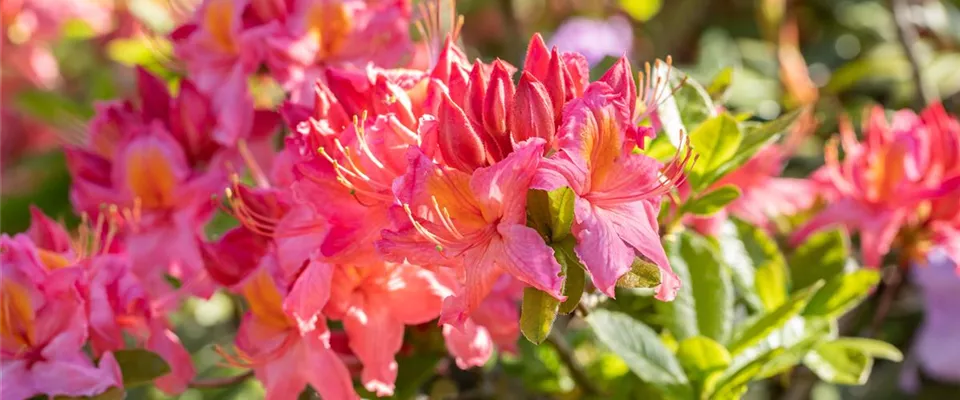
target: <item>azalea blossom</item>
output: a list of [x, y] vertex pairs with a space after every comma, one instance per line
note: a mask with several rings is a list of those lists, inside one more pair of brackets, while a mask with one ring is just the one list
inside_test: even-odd
[[104, 353], [96, 363], [88, 358], [82, 349], [89, 335], [84, 301], [76, 285], [82, 271], [74, 267], [45, 265], [33, 243], [24, 235], [10, 236], [4, 235], [0, 239], [2, 263], [2, 279], [0, 285], [2, 303], [0, 323], [0, 359], [4, 383], [0, 392], [4, 399], [26, 399], [38, 394], [76, 396], [93, 396], [122, 385], [120, 370], [111, 352]]
[[[960, 153], [960, 129], [956, 129], [956, 121], [936, 110], [942, 106], [934, 105], [926, 112], [926, 121], [909, 110], [898, 111], [889, 124], [881, 109], [877, 108], [866, 116], [864, 126], [864, 142], [858, 142], [851, 127], [847, 124], [841, 125], [840, 142], [845, 154], [843, 161], [839, 160], [837, 140], [831, 141], [825, 149], [826, 164], [821, 175], [828, 180], [827, 189], [834, 198], [824, 209], [793, 234], [792, 239], [794, 243], [800, 242], [815, 231], [838, 225], [859, 232], [864, 262], [871, 267], [879, 267], [883, 256], [889, 252], [896, 236], [906, 226], [924, 225], [923, 221], [934, 215], [918, 213], [919, 210], [936, 205], [938, 209], [956, 210], [956, 192], [960, 183], [960, 175], [956, 171], [956, 154]], [[950, 244], [950, 228], [938, 231], [945, 235], [941, 240]], [[953, 219], [956, 213], [945, 212], [946, 220]]]
[[[628, 146], [621, 116], [614, 101], [618, 96], [608, 84], [601, 81], [590, 85], [585, 95], [565, 107], [563, 125], [558, 135], [560, 150], [543, 162], [534, 187], [548, 190], [569, 187], [576, 193], [575, 216], [572, 232], [577, 239], [576, 251], [599, 290], [612, 297], [618, 279], [629, 271], [634, 260], [638, 255], [649, 259], [660, 268], [662, 282], [657, 291], [657, 298], [664, 301], [672, 300], [681, 284], [671, 269], [660, 240], [657, 219], [661, 198], [672, 186], [661, 181], [661, 164], [655, 160], [642, 154], [633, 154], [632, 146]], [[675, 171], [666, 176], [678, 179]]]
[[477, 169], [472, 174], [433, 163], [418, 149], [410, 149], [408, 173], [396, 183], [397, 196], [408, 218], [398, 230], [384, 232], [378, 247], [388, 258], [406, 259], [425, 264], [454, 266], [457, 270], [457, 278], [463, 284], [458, 293], [445, 301], [440, 320], [442, 324], [461, 325], [489, 293], [503, 271], [529, 285], [562, 299], [560, 269], [552, 251], [534, 229], [526, 226], [526, 194], [537, 168], [545, 143], [539, 139], [530, 139], [501, 161], [491, 166]]

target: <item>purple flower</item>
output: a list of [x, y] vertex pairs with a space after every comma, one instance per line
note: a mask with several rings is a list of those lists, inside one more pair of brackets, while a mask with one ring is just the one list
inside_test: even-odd
[[915, 282], [922, 290], [925, 307], [925, 316], [901, 378], [901, 386], [908, 391], [914, 391], [919, 388], [919, 371], [931, 378], [945, 382], [960, 382], [960, 343], [954, 339], [960, 328], [960, 276], [956, 273], [955, 265], [942, 250], [934, 250], [927, 256], [927, 265], [916, 265], [911, 269]]
[[583, 54], [591, 67], [595, 66], [607, 56], [618, 57], [630, 52], [633, 45], [633, 33], [631, 25], [627, 18], [620, 16], [612, 16], [605, 20], [577, 17], [568, 18], [554, 33], [550, 39], [548, 45], [557, 47], [563, 52], [575, 52]]

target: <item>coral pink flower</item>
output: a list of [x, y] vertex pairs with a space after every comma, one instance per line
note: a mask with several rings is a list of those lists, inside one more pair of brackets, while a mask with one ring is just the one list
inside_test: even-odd
[[606, 82], [592, 83], [583, 97], [572, 102], [564, 108], [563, 125], [558, 135], [560, 150], [541, 163], [541, 169], [534, 187], [550, 190], [568, 186], [576, 193], [575, 214], [573, 233], [577, 240], [576, 252], [586, 267], [598, 289], [612, 297], [618, 279], [627, 272], [638, 255], [648, 258], [660, 268], [662, 283], [657, 291], [657, 298], [664, 301], [672, 300], [681, 283], [671, 270], [659, 237], [657, 219], [661, 196], [672, 187], [661, 182], [661, 165], [655, 160], [644, 155], [632, 153], [632, 145], [627, 147], [623, 119], [614, 101], [618, 96]]
[[491, 291], [460, 329], [447, 325], [443, 326], [442, 331], [448, 351], [453, 355], [458, 366], [463, 369], [484, 365], [488, 360], [495, 346], [501, 350], [512, 353], [516, 352], [516, 344], [520, 335], [518, 303], [522, 297], [523, 284], [507, 275], [501, 275]]
[[361, 380], [366, 388], [380, 396], [392, 396], [397, 375], [396, 353], [401, 349], [405, 326], [425, 323], [439, 316], [444, 298], [453, 294], [432, 271], [409, 264], [380, 263], [360, 266], [334, 265], [330, 299], [324, 311], [329, 318], [342, 320], [345, 331], [348, 335], [350, 348], [363, 364]]
[[944, 134], [933, 137], [924, 122], [910, 111], [899, 111], [894, 115], [892, 123], [888, 124], [882, 110], [876, 107], [866, 120], [864, 128], [865, 142], [858, 142], [850, 125], [841, 126], [841, 142], [845, 155], [844, 161], [839, 160], [836, 140], [832, 141], [825, 150], [826, 164], [823, 168], [837, 198], [792, 235], [792, 241], [799, 242], [815, 231], [837, 225], [859, 231], [864, 262], [869, 267], [879, 267], [883, 256], [888, 252], [900, 228], [916, 218], [915, 213], [920, 205], [942, 197], [957, 189], [960, 179], [944, 175], [954, 164], [945, 164], [951, 154], [956, 154], [957, 139], [951, 139], [945, 130], [933, 129]]
[[[285, 399], [296, 398], [308, 383], [325, 399], [357, 399], [349, 372], [329, 344], [330, 333], [321, 315], [316, 313], [326, 301], [326, 296], [329, 292], [329, 274], [323, 276], [321, 272], [329, 270], [310, 264], [288, 295], [274, 275], [277, 271], [275, 265], [260, 269], [244, 283], [242, 291], [250, 306], [250, 311], [242, 320], [236, 341], [240, 359], [232, 362], [254, 368], [256, 377], [264, 384], [267, 399]], [[304, 303], [284, 302], [284, 296], [311, 301]], [[292, 318], [291, 314], [303, 315], [312, 314], [312, 318]], [[306, 293], [317, 294], [311, 299]]]
[[97, 366], [84, 354], [83, 347], [87, 337], [87, 324], [83, 300], [75, 287], [80, 275], [76, 268], [49, 269], [42, 263], [34, 245], [26, 236], [20, 235], [14, 238], [4, 235], [0, 239], [2, 259], [2, 279], [0, 283], [0, 340], [0, 363], [2, 367], [3, 384], [0, 393], [4, 399], [26, 399], [38, 394], [74, 396], [94, 396], [114, 387], [122, 387], [120, 370], [111, 352], [103, 354]]
[[400, 230], [383, 232], [383, 239], [377, 246], [387, 257], [401, 260], [405, 258], [421, 264], [448, 265], [457, 267], [457, 278], [463, 284], [456, 295], [445, 300], [440, 322], [461, 325], [489, 293], [499, 276], [504, 272], [527, 284], [549, 293], [562, 300], [560, 268], [551, 250], [535, 230], [526, 226], [526, 195], [544, 149], [543, 139], [532, 139], [522, 144], [512, 153], [492, 166], [476, 169], [473, 174], [434, 164], [419, 149], [411, 148], [408, 172], [394, 184], [397, 196], [408, 216], [408, 221], [399, 221]]

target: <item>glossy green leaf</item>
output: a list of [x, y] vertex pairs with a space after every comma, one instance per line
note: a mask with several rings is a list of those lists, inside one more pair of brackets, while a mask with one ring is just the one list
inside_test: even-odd
[[661, 284], [661, 273], [657, 265], [640, 257], [636, 257], [631, 267], [631, 270], [620, 278], [617, 283], [617, 287], [632, 288], [630, 289], [641, 288], [654, 288]]
[[551, 191], [546, 191], [534, 189], [529, 190], [527, 196], [527, 225], [537, 230], [547, 242], [558, 242], [569, 236], [574, 214], [575, 193], [569, 188], [564, 187]]
[[658, 311], [667, 317], [667, 328], [681, 340], [698, 335], [708, 337], [724, 344], [731, 334], [733, 322], [734, 291], [729, 272], [724, 266], [720, 258], [719, 250], [703, 237], [683, 231], [673, 239], [665, 241], [665, 247], [672, 268], [682, 283], [674, 302], [657, 302]]
[[689, 398], [692, 393], [689, 386], [689, 381], [679, 362], [670, 350], [666, 348], [652, 329], [626, 314], [597, 308], [586, 319], [599, 341], [620, 357], [634, 373], [645, 382], [654, 386], [666, 393], [675, 394], [670, 398]]
[[554, 255], [564, 272], [565, 277], [563, 293], [568, 298], [558, 307], [558, 312], [564, 314], [569, 314], [577, 307], [584, 291], [586, 279], [584, 266], [580, 262], [574, 251], [575, 240], [571, 235], [560, 242], [550, 244], [554, 251]]
[[704, 179], [712, 182], [721, 178], [744, 164], [751, 158], [761, 149], [767, 145], [774, 142], [795, 123], [802, 110], [795, 110], [772, 121], [754, 126], [746, 126], [743, 130], [743, 139], [735, 153], [727, 162], [708, 172], [708, 176]]
[[707, 120], [717, 115], [717, 109], [707, 91], [702, 86], [678, 69], [661, 64], [653, 69], [656, 79], [666, 80], [673, 89], [671, 95], [665, 96], [660, 100], [657, 115], [661, 123], [665, 136], [676, 149], [680, 144], [681, 133], [689, 134]]
[[681, 209], [682, 212], [688, 212], [692, 214], [703, 216], [709, 216], [721, 210], [726, 206], [738, 198], [741, 194], [740, 189], [733, 185], [725, 185], [687, 202]]
[[766, 364], [760, 374], [761, 378], [767, 378], [786, 371], [801, 363], [806, 354], [820, 343], [831, 340], [836, 335], [834, 322], [820, 318], [805, 318], [797, 315], [791, 319], [780, 329], [774, 331], [755, 347], [765, 351], [776, 348], [781, 348], [786, 350], [777, 357]]
[[831, 342], [833, 345], [848, 348], [856, 349], [871, 357], [884, 359], [895, 362], [899, 362], [903, 361], [903, 354], [898, 348], [891, 344], [878, 340], [868, 338], [854, 337], [844, 337], [836, 339]]
[[783, 327], [790, 319], [799, 314], [806, 306], [813, 295], [822, 285], [822, 283], [817, 283], [807, 288], [795, 293], [789, 300], [779, 307], [755, 318], [739, 332], [734, 337], [728, 346], [731, 353], [735, 355], [766, 338], [772, 332]]
[[859, 349], [845, 346], [841, 343], [833, 342], [826, 342], [819, 345], [805, 356], [803, 363], [821, 379], [829, 383], [853, 385], [860, 385], [866, 382], [873, 364], [873, 359]]
[[869, 295], [879, 282], [882, 274], [875, 270], [861, 269], [853, 272], [835, 276], [820, 290], [813, 296], [803, 313], [804, 315], [831, 318], [837, 318], [853, 308], [861, 302]]
[[743, 137], [736, 120], [729, 113], [723, 113], [704, 122], [691, 132], [689, 136], [690, 143], [694, 151], [699, 157], [697, 162], [693, 165], [689, 179], [694, 191], [698, 192], [706, 188], [715, 181], [712, 173], [732, 159], [737, 152]]
[[165, 360], [155, 353], [141, 349], [130, 349], [126, 350], [119, 350], [113, 352], [122, 374], [124, 388], [129, 388], [149, 383], [156, 379], [165, 375], [171, 371], [170, 367]]
[[525, 287], [522, 300], [520, 325], [522, 334], [531, 342], [536, 344], [540, 344], [547, 338], [557, 314], [560, 302], [547, 293], [532, 287]]
[[746, 385], [750, 382], [758, 377], [765, 365], [779, 356], [785, 351], [782, 349], [772, 349], [748, 360], [747, 362], [734, 362], [720, 377], [713, 393], [706, 393], [704, 397], [711, 399], [739, 399], [747, 389]]
[[676, 355], [680, 363], [690, 380], [694, 382], [701, 393], [708, 393], [712, 391], [718, 377], [731, 363], [732, 359], [727, 349], [712, 339], [701, 336], [697, 336], [680, 341]]
[[793, 252], [788, 258], [788, 265], [790, 269], [791, 280], [794, 291], [804, 288], [820, 280], [829, 281], [835, 276], [842, 273], [846, 264], [849, 253], [849, 246], [844, 234], [837, 230], [821, 232], [812, 235]]
[[711, 97], [715, 101], [722, 101], [725, 97], [732, 83], [734, 74], [734, 69], [731, 67], [726, 67], [718, 73], [716, 75], [710, 84], [708, 85], [707, 90]]

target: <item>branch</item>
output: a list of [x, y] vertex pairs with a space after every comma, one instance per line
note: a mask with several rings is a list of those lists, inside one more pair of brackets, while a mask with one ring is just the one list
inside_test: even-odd
[[896, 26], [899, 42], [911, 67], [912, 79], [915, 86], [915, 96], [914, 100], [918, 107], [921, 108], [936, 100], [936, 96], [926, 84], [921, 70], [917, 44], [919, 39], [918, 33], [910, 19], [911, 10], [906, 0], [890, 0], [890, 5], [894, 22]]
[[587, 375], [582, 365], [574, 358], [573, 350], [569, 344], [562, 335], [553, 330], [547, 337], [546, 342], [552, 345], [556, 350], [561, 360], [568, 370], [575, 383], [583, 390], [584, 394], [593, 395], [601, 394], [601, 392]]
[[251, 370], [239, 375], [227, 377], [200, 379], [190, 382], [188, 386], [191, 388], [201, 389], [220, 388], [231, 386], [242, 382], [253, 376], [253, 371]]

